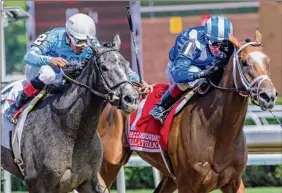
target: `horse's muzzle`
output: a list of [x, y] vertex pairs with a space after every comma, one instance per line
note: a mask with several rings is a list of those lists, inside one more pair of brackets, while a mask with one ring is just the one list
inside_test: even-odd
[[121, 109], [124, 113], [129, 114], [136, 110], [137, 109], [138, 97], [136, 96], [128, 95], [124, 95], [126, 96], [122, 96], [121, 98], [120, 111]]
[[274, 90], [275, 91], [261, 91], [259, 92], [259, 96], [257, 96], [257, 98], [259, 102], [261, 109], [265, 111], [265, 110], [269, 110], [274, 109], [272, 108], [276, 105], [275, 104], [277, 97], [278, 93]]

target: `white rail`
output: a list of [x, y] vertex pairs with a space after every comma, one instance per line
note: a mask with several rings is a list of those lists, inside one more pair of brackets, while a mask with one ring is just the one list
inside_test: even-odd
[[219, 3], [201, 4], [181, 5], [174, 5], [154, 6], [144, 6], [140, 8], [141, 13], [161, 12], [166, 12], [185, 11], [189, 11], [208, 10], [229, 9], [246, 8], [254, 8], [259, 7], [260, 3], [258, 2], [234, 2], [230, 3]]
[[[282, 154], [249, 154], [248, 157], [247, 165], [277, 165], [282, 164]], [[131, 156], [131, 157], [128, 162], [125, 166], [128, 167], [151, 167], [151, 165], [145, 161], [143, 160], [138, 156]]]

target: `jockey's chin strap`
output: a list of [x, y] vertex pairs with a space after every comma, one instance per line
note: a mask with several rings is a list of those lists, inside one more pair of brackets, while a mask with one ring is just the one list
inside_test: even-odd
[[[256, 42], [248, 42], [242, 46], [237, 50], [234, 49], [233, 60], [233, 77], [235, 88], [225, 88], [215, 85], [210, 79], [209, 81], [212, 86], [217, 89], [225, 91], [231, 91], [239, 93], [241, 96], [246, 97], [250, 96], [253, 104], [260, 106], [259, 93], [259, 89], [263, 81], [267, 80], [270, 81], [270, 77], [267, 75], [261, 75], [257, 77], [250, 82], [247, 79], [243, 73], [242, 68], [242, 66], [239, 60], [239, 53], [249, 45], [259, 46], [262, 45]], [[238, 71], [240, 79], [240, 81], [243, 85], [244, 89], [239, 88], [237, 82], [237, 71]], [[257, 89], [256, 90], [256, 95], [257, 97], [256, 100], [253, 94], [252, 89]], [[255, 88], [253, 87], [256, 85], [258, 86]]]
[[119, 83], [111, 87], [109, 85], [103, 75], [100, 68], [100, 65], [97, 64], [99, 59], [101, 55], [105, 54], [107, 52], [114, 51], [118, 51], [114, 49], [110, 49], [103, 52], [95, 59], [95, 66], [97, 67], [102, 79], [102, 82], [107, 93], [106, 94], [102, 93], [97, 90], [94, 89], [89, 86], [79, 82], [66, 75], [60, 67], [60, 70], [61, 72], [66, 79], [75, 84], [88, 89], [91, 93], [104, 99], [108, 101], [112, 104], [116, 104], [116, 105], [120, 104], [120, 98], [116, 93], [114, 90], [123, 84], [127, 83], [132, 84], [130, 81], [122, 81]]

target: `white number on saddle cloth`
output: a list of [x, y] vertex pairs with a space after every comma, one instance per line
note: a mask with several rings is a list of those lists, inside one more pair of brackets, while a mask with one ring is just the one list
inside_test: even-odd
[[10, 140], [9, 135], [10, 137], [10, 130], [11, 132], [14, 128], [14, 125], [9, 122], [3, 115], [4, 113], [10, 106], [15, 100], [17, 96], [23, 89], [23, 84], [24, 80], [20, 80], [12, 83], [5, 87], [1, 92], [1, 112], [2, 120], [1, 118], [2, 124], [2, 143], [1, 145], [9, 149], [11, 148], [10, 145]]

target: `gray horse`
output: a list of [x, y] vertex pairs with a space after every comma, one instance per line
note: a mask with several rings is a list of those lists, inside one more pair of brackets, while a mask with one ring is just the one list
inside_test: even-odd
[[17, 166], [14, 162], [12, 152], [1, 145], [2, 167], [6, 170], [20, 178], [26, 180], [28, 187], [30, 193], [65, 193], [73, 191], [75, 189], [82, 193], [91, 193], [102, 192], [102, 188], [98, 182], [99, 178], [98, 173], [103, 156], [101, 142], [98, 134], [96, 130], [99, 117], [107, 102], [109, 102], [126, 113], [130, 113], [137, 108], [138, 94], [128, 79], [129, 64], [119, 52], [121, 40], [117, 34], [114, 39], [112, 48], [91, 46], [95, 53], [93, 57], [85, 67], [78, 78], [62, 93], [48, 93], [43, 100], [39, 102], [27, 118], [22, 137], [21, 150], [24, 163], [24, 168], [26, 173], [25, 177], [21, 174]]

